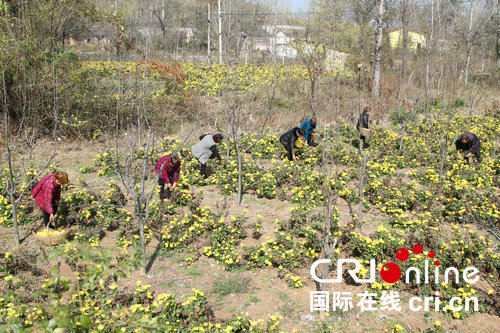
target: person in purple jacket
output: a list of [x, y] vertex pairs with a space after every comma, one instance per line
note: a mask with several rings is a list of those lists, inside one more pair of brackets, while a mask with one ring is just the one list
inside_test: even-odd
[[474, 154], [478, 162], [481, 162], [480, 151], [481, 144], [480, 143], [480, 139], [474, 134], [469, 132], [465, 132], [459, 136], [455, 142], [456, 148], [458, 153], [460, 154], [462, 153], [466, 164], [469, 164], [469, 158]]

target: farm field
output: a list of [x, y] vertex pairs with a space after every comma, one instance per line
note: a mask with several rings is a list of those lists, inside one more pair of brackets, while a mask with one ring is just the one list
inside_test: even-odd
[[[172, 202], [161, 202], [156, 192], [148, 203], [149, 215], [144, 227], [146, 259], [142, 258], [137, 210], [123, 180], [123, 153], [100, 140], [89, 142], [64, 141], [47, 171], [66, 170], [71, 180], [63, 189], [56, 225], [73, 229], [73, 236], [54, 247], [42, 246], [30, 232], [41, 223], [41, 212], [27, 193], [20, 203], [18, 214], [22, 244], [16, 248], [12, 236], [11, 207], [7, 195], [4, 168], [0, 191], [0, 331], [72, 331], [137, 332], [160, 331], [195, 332], [419, 332], [471, 331], [496, 332], [500, 324], [498, 295], [500, 258], [498, 250], [499, 178], [498, 140], [500, 129], [498, 114], [485, 109], [478, 115], [469, 116], [457, 111], [454, 105], [436, 103], [428, 113], [409, 124], [400, 154], [400, 134], [395, 126], [378, 126], [363, 149], [364, 161], [359, 151], [358, 132], [351, 126], [332, 123], [323, 127], [323, 136], [317, 147], [303, 149], [294, 163], [283, 157], [278, 133], [266, 128], [262, 136], [255, 132], [243, 132], [238, 145], [251, 148], [241, 158], [242, 204], [238, 205], [238, 159], [232, 139], [225, 140], [219, 149], [227, 165], [210, 160], [211, 176], [205, 181], [198, 172], [199, 164], [190, 151], [194, 138], [183, 147], [184, 137], [157, 138], [156, 144], [138, 147], [129, 157], [132, 173], [141, 176], [142, 165], [148, 166], [143, 187], [151, 190], [155, 182], [154, 165], [159, 158], [178, 149], [182, 164], [179, 184]], [[325, 258], [325, 241], [332, 246], [329, 279], [336, 276], [336, 260], [346, 258], [358, 259], [362, 266], [357, 276], [368, 279], [370, 259], [376, 259], [376, 280], [369, 283], [358, 283], [344, 272], [342, 282], [327, 284], [325, 292], [352, 292], [352, 308], [310, 312], [311, 291], [318, 291], [309, 269], [315, 260]], [[406, 284], [404, 275], [393, 284], [384, 282], [380, 274], [383, 264], [397, 262], [403, 272], [412, 265], [424, 273], [426, 265], [440, 266], [442, 275], [448, 267], [456, 267], [460, 273], [457, 281], [433, 280], [417, 284], [415, 276]], [[468, 165], [455, 152], [453, 138], [467, 130], [481, 137], [482, 162]], [[383, 294], [399, 292], [401, 310], [361, 311], [358, 304], [364, 291], [373, 293], [378, 308]], [[408, 307], [410, 298], [435, 296], [438, 291], [440, 296], [439, 310], [413, 311]], [[53, 147], [45, 142], [33, 155], [32, 168], [40, 167]], [[461, 305], [472, 297], [479, 301], [476, 311], [446, 307], [454, 296]], [[470, 265], [478, 269], [479, 282], [467, 283], [461, 273]], [[28, 169], [16, 182], [21, 190], [36, 173]], [[409, 250], [409, 260], [401, 260], [396, 251], [402, 248]], [[27, 167], [20, 164], [15, 166], [19, 173]], [[363, 166], [367, 169], [359, 187]]]
[[500, 333], [500, 1], [481, 0], [456, 1], [428, 0], [147, 0], [0, 0], [0, 333], [163, 333], [334, 333], [339, 332]]

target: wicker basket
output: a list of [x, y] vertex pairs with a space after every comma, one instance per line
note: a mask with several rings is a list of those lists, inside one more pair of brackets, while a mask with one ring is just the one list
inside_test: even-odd
[[[41, 227], [32, 232], [34, 233], [33, 234], [36, 239], [45, 245], [50, 246], [55, 246], [59, 244], [62, 240], [67, 238], [70, 234], [72, 230], [69, 228], [61, 230], [57, 235], [50, 236], [50, 232], [55, 230], [51, 228]], [[38, 234], [38, 232], [43, 231], [48, 229], [48, 236], [43, 236]]]
[[363, 136], [367, 138], [370, 138], [372, 135], [372, 133], [370, 129], [362, 128], [360, 128], [359, 131], [361, 136]]

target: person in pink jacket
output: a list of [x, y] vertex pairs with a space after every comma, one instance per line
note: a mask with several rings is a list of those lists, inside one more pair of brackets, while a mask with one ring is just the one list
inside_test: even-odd
[[41, 179], [33, 189], [31, 192], [32, 196], [37, 204], [43, 210], [43, 218], [46, 225], [49, 223], [54, 221], [55, 214], [60, 204], [61, 185], [68, 183], [69, 178], [66, 172], [58, 171], [56, 173], [50, 174]]

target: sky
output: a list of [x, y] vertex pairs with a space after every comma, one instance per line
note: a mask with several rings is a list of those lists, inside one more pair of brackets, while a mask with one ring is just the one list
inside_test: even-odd
[[303, 12], [307, 10], [308, 6], [309, 0], [288, 0], [288, 2], [294, 12]]

